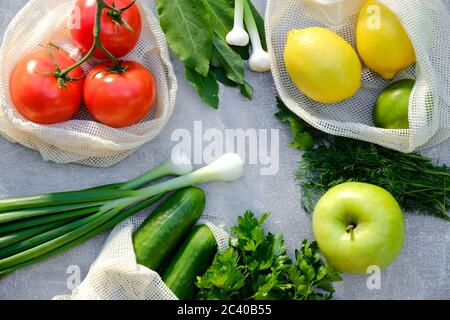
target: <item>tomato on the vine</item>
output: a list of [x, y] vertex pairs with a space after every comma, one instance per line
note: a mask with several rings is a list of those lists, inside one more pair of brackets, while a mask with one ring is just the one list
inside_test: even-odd
[[152, 109], [155, 103], [156, 97], [156, 83], [154, 77], [144, 66], [137, 62], [131, 61], [126, 61], [121, 63], [124, 72], [111, 71], [111, 65], [106, 63], [95, 66], [86, 77], [84, 91], [84, 97], [87, 108], [93, 117], [100, 122], [109, 126], [117, 128], [127, 127], [140, 121], [146, 117]]
[[[49, 74], [56, 72], [55, 62], [60, 69], [64, 69], [72, 66], [75, 62], [67, 53], [59, 49], [53, 48], [46, 50], [42, 50], [26, 57], [19, 62], [14, 68], [10, 80], [10, 87], [11, 99], [17, 110], [27, 119], [33, 122], [43, 124], [52, 124], [62, 122], [70, 119], [79, 109], [82, 103], [83, 88], [84, 82], [82, 78], [84, 73], [80, 67], [76, 68], [66, 75], [73, 79], [80, 79], [75, 81], [61, 81], [55, 76]], [[51, 55], [53, 55], [54, 61], [52, 59]]]
[[[125, 56], [135, 48], [139, 40], [142, 28], [142, 23], [140, 11], [135, 3], [131, 7], [124, 11], [118, 16], [114, 15], [110, 9], [104, 7], [101, 18], [101, 25], [100, 40], [102, 44], [114, 57], [119, 58]], [[72, 14], [72, 24], [70, 29], [72, 37], [77, 43], [82, 51], [85, 53], [89, 51], [93, 45], [94, 41], [93, 31], [94, 29], [97, 1], [93, 0], [77, 0], [75, 7]], [[104, 0], [105, 3], [118, 9], [125, 8], [131, 4], [133, 0]], [[107, 58], [107, 55], [98, 48], [93, 55], [98, 58]]]

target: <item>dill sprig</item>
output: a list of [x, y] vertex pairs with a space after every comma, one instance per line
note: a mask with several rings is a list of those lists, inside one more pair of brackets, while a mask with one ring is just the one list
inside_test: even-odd
[[403, 153], [395, 151], [373, 144], [347, 138], [337, 137], [318, 131], [288, 109], [281, 99], [277, 97], [277, 107], [281, 110], [275, 115], [279, 120], [290, 123], [293, 139], [290, 146], [305, 152], [297, 170], [296, 176], [302, 191], [302, 204], [307, 212], [312, 212], [316, 203], [325, 192], [336, 185], [346, 182], [364, 182], [377, 185], [387, 190], [394, 196], [405, 211], [426, 214], [449, 220], [448, 212], [450, 207], [450, 167], [433, 165], [432, 160], [415, 153]]
[[300, 162], [296, 177], [302, 190], [302, 202], [304, 209], [311, 213], [319, 197], [334, 186], [348, 181], [365, 182], [380, 186], [390, 192], [396, 199], [405, 211], [416, 213], [421, 213], [438, 217], [446, 220], [450, 220], [448, 213], [450, 206], [450, 167], [432, 165], [432, 159], [413, 153], [408, 154], [395, 151], [373, 144], [346, 138], [335, 137], [324, 143], [319, 144], [317, 148], [306, 152]]

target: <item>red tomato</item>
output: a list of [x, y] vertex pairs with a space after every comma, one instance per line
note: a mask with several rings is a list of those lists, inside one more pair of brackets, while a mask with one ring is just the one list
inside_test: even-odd
[[112, 127], [119, 128], [132, 125], [144, 119], [152, 109], [156, 99], [156, 84], [153, 75], [142, 65], [133, 61], [124, 61], [121, 66], [127, 70], [122, 74], [110, 72], [110, 65], [106, 64], [101, 64], [95, 67], [88, 75], [85, 82], [84, 92], [85, 102], [89, 111], [95, 119], [102, 123]]
[[[72, 81], [67, 81], [64, 87], [60, 86], [56, 77], [51, 75], [43, 75], [43, 73], [55, 72], [56, 70], [48, 51], [43, 50], [30, 55], [22, 60], [15, 66], [10, 79], [10, 90], [12, 100], [16, 108], [24, 117], [33, 122], [43, 124], [52, 124], [62, 122], [71, 118], [79, 109], [82, 103], [83, 88], [84, 80]], [[50, 49], [58, 66], [62, 69], [68, 68], [76, 62], [63, 51], [55, 49]], [[68, 76], [75, 79], [83, 77], [83, 72], [81, 68], [76, 68], [69, 73]]]
[[[103, 9], [101, 20], [101, 27], [100, 40], [104, 47], [113, 55], [118, 58], [123, 57], [134, 49], [139, 40], [142, 27], [141, 15], [138, 7], [135, 4], [121, 14], [121, 18], [130, 25], [133, 31], [126, 28], [123, 24], [119, 24], [108, 16], [109, 9]], [[91, 49], [94, 39], [93, 33], [96, 11], [97, 1], [93, 0], [77, 0], [75, 7], [72, 14], [72, 20], [71, 33], [72, 37], [78, 44], [81, 50], [85, 53]], [[119, 9], [128, 6], [133, 0], [105, 0], [106, 3]], [[107, 58], [103, 51], [97, 49], [94, 54], [95, 57], [102, 58]]]

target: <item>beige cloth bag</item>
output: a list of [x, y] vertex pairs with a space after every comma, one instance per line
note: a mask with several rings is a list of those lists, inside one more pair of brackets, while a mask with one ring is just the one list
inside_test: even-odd
[[[120, 224], [113, 230], [104, 245], [98, 257], [91, 267], [88, 274], [83, 282], [70, 295], [57, 296], [52, 299], [56, 300], [176, 300], [177, 298], [163, 282], [158, 273], [141, 265], [137, 264], [132, 241], [132, 234], [144, 220], [144, 218], [131, 217]], [[226, 251], [229, 245], [229, 234], [221, 227], [225, 222], [219, 218], [209, 215], [204, 215], [202, 220], [197, 224], [205, 224], [210, 228], [215, 237], [218, 244], [218, 251], [222, 252]]]
[[[20, 59], [36, 50], [38, 46], [52, 42], [58, 44], [74, 58], [79, 58], [80, 54], [69, 36], [68, 24], [75, 0], [30, 0], [12, 21], [5, 33], [0, 52], [0, 69], [2, 73], [0, 80], [0, 134], [8, 139], [40, 152], [45, 160], [49, 160], [59, 163], [77, 163], [103, 167], [115, 164], [128, 156], [141, 146], [155, 138], [165, 126], [173, 111], [176, 97], [177, 82], [170, 59], [168, 47], [158, 20], [152, 12], [152, 1], [144, 0], [136, 1], [142, 13], [143, 27], [140, 42], [134, 51], [123, 59], [138, 61], [145, 65], [153, 74], [157, 82], [158, 90], [157, 104], [153, 112], [139, 124], [123, 129], [114, 129], [94, 121], [84, 106], [74, 119], [60, 124], [47, 126], [36, 124], [27, 120], [16, 111], [11, 101], [9, 91], [9, 78], [14, 66]], [[82, 65], [86, 72], [92, 67], [95, 61]]]
[[417, 58], [417, 64], [400, 73], [395, 80], [406, 78], [416, 79], [416, 85], [410, 97], [409, 116], [410, 130], [388, 130], [375, 127], [372, 120], [373, 106], [378, 95], [389, 83], [368, 69], [363, 69], [362, 87], [353, 98], [335, 105], [325, 105], [314, 102], [301, 93], [290, 79], [285, 67], [283, 57], [286, 35], [289, 30], [315, 26], [326, 27], [340, 35], [355, 47], [355, 27], [359, 11], [365, 0], [268, 0], [266, 14], [266, 30], [269, 50], [272, 57], [272, 72], [279, 95], [291, 110], [310, 124], [327, 133], [375, 143], [398, 151], [409, 152], [440, 143], [450, 137], [450, 17], [446, 8], [440, 0], [378, 0], [397, 15], [413, 43]]

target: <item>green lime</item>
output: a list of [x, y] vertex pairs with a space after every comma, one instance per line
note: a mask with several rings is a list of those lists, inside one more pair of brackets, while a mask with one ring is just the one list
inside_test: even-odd
[[373, 113], [373, 119], [377, 127], [389, 129], [409, 129], [408, 116], [409, 98], [415, 83], [415, 80], [405, 79], [396, 82], [390, 85], [381, 93], [376, 102]]

